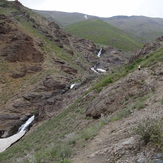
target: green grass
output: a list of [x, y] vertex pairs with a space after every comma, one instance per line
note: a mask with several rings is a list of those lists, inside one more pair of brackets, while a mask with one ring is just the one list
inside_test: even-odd
[[140, 135], [141, 138], [145, 143], [146, 144], [151, 142], [152, 143], [161, 149], [163, 144], [162, 142], [163, 138], [163, 129], [162, 120], [158, 118], [151, 118], [149, 117], [145, 119], [137, 124], [138, 125], [134, 128], [134, 132], [139, 135]]
[[140, 41], [138, 42], [149, 42], [153, 41], [158, 37], [162, 36], [163, 34], [163, 25], [162, 27], [163, 20], [158, 18], [152, 18], [140, 16], [133, 16], [129, 17], [123, 17], [103, 18], [104, 21], [108, 23], [113, 25], [129, 34], [135, 38], [136, 38]]
[[[101, 120], [96, 120], [92, 125], [92, 120], [85, 120], [83, 116], [83, 111], [77, 112], [76, 113], [76, 109], [85, 110], [85, 107], [78, 108], [77, 105], [83, 99], [81, 98], [64, 110], [59, 114], [55, 117], [50, 119], [45, 123], [41, 126], [33, 131], [33, 132], [11, 147], [6, 151], [4, 153], [0, 153], [0, 161], [4, 163], [8, 163], [10, 161], [16, 162], [16, 160], [22, 159], [22, 162], [30, 162], [34, 163], [45, 162], [59, 162], [57, 163], [65, 162], [69, 162], [70, 157], [77, 145], [78, 146], [85, 146], [87, 141], [95, 136], [105, 123]], [[70, 139], [66, 139], [67, 135], [75, 132], [75, 133]], [[81, 121], [88, 121], [88, 124], [86, 126], [81, 125]]]
[[131, 37], [126, 34], [122, 31], [117, 28], [112, 26], [107, 23], [103, 22], [102, 20], [96, 19], [89, 19], [89, 20], [74, 24], [66, 28], [66, 32], [67, 31], [73, 35], [90, 40], [91, 40], [97, 44], [104, 45], [109, 45], [115, 47], [124, 51], [135, 51], [136, 49], [141, 47], [141, 45]]
[[[82, 147], [86, 145], [88, 140], [94, 138], [102, 127], [110, 121], [107, 119], [100, 119], [98, 120], [86, 119], [84, 114], [86, 109], [90, 103], [96, 96], [96, 94], [85, 102], [86, 94], [85, 94], [75, 102], [67, 108], [54, 117], [45, 122], [44, 124], [39, 127], [34, 129], [29, 135], [27, 135], [20, 141], [15, 144], [6, 151], [0, 154], [0, 162], [6, 163], [10, 162], [33, 163], [52, 162], [59, 163], [70, 163], [71, 156], [76, 149]], [[115, 70], [115, 72], [107, 76], [101, 81], [90, 89], [87, 93], [96, 90], [100, 91], [100, 90], [116, 81], [120, 78], [137, 69], [137, 64], [140, 64], [144, 67], [149, 66], [155, 62], [163, 61], [162, 54], [162, 49], [159, 51], [157, 51], [150, 54], [137, 60], [124, 68]], [[26, 23], [21, 20], [21, 22], [24, 26], [31, 33], [36, 36], [40, 36], [45, 42], [45, 49], [47, 59], [50, 60], [53, 55], [56, 55], [64, 60], [69, 61], [71, 60], [71, 57], [67, 57], [66, 53], [49, 41], [36, 30], [31, 29], [31, 24]], [[52, 69], [47, 69], [39, 74], [31, 80], [31, 85], [37, 82], [47, 74], [51, 73]], [[118, 120], [129, 115], [131, 113], [129, 108], [127, 108], [117, 114], [113, 120]], [[75, 134], [71, 138], [67, 140], [67, 135], [71, 135], [75, 130]], [[148, 98], [146, 97], [142, 97], [141, 104]], [[139, 104], [136, 109], [140, 109], [143, 107]], [[53, 53], [53, 47], [55, 52], [56, 54]], [[5, 63], [2, 64], [5, 66]], [[5, 69], [2, 70], [5, 71]]]
[[95, 90], [100, 91], [105, 87], [112, 83], [113, 83], [122, 77], [126, 76], [127, 74], [132, 72], [136, 70], [137, 70], [139, 64], [141, 65], [142, 69], [143, 72], [143, 68], [150, 66], [153, 64], [157, 63], [158, 62], [163, 62], [163, 48], [162, 48], [158, 50], [156, 50], [156, 51], [144, 56], [139, 58], [135, 61], [127, 65], [127, 66], [115, 69], [113, 73], [109, 74], [109, 75], [104, 77], [104, 79], [103, 79], [94, 86], [91, 89]]

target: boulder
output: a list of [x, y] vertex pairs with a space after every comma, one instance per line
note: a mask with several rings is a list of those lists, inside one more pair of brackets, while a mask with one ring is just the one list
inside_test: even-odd
[[54, 80], [51, 76], [47, 76], [43, 82], [43, 86], [44, 86], [46, 91], [48, 91], [52, 90], [50, 91], [55, 90], [62, 89], [66, 89], [66, 84], [64, 84], [58, 81]]

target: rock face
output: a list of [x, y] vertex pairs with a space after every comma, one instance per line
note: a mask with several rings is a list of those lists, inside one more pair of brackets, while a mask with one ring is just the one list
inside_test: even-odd
[[155, 42], [150, 43], [146, 43], [143, 47], [142, 49], [138, 50], [136, 54], [131, 58], [129, 62], [131, 62], [135, 60], [141, 56], [146, 55], [144, 54], [152, 53], [150, 52], [154, 51], [159, 48], [162, 47], [163, 43], [163, 36], [160, 37], [155, 40]]
[[7, 106], [9, 108], [3, 108], [4, 111], [5, 109], [6, 114], [2, 113], [0, 113], [0, 118], [1, 122], [0, 126], [1, 130], [0, 135], [2, 137], [7, 137], [12, 135], [16, 133], [18, 129], [31, 114], [35, 114], [38, 120], [41, 120], [54, 116], [61, 110], [65, 108], [75, 100], [84, 92], [87, 87], [85, 88], [87, 82], [91, 81], [94, 78], [89, 78], [85, 80], [80, 84], [79, 83], [78, 88], [74, 89], [70, 89], [70, 85], [68, 83], [59, 81], [54, 79], [52, 76], [48, 75], [33, 89], [33, 91], [18, 97], [12, 99]]
[[100, 114], [110, 114], [125, 107], [125, 103], [134, 103], [134, 98], [139, 97], [141, 98], [153, 91], [155, 90], [160, 83], [160, 82], [155, 79], [155, 77], [151, 77], [151, 75], [153, 72], [148, 70], [144, 68], [142, 71], [138, 71], [132, 74], [132, 73], [128, 75], [128, 76], [120, 81], [116, 82], [114, 85], [107, 88], [100, 93], [100, 95], [91, 102], [86, 112], [86, 115], [94, 118], [98, 118], [102, 115]]
[[36, 62], [36, 63], [44, 61], [43, 60], [43, 53], [36, 48], [35, 45], [36, 44], [32, 37], [29, 36], [23, 33], [17, 28], [12, 27], [11, 24], [15, 24], [10, 18], [4, 15], [0, 15], [0, 17], [3, 22], [0, 23], [1, 32], [0, 35], [1, 39], [1, 43], [3, 46], [2, 52], [1, 55], [4, 56], [7, 61], [14, 62], [26, 62], [24, 61], [32, 62]]

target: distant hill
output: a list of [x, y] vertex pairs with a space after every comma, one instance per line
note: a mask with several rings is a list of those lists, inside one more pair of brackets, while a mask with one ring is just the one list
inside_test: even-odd
[[[66, 27], [75, 23], [82, 22], [80, 21], [86, 20], [85, 15], [86, 14], [78, 13], [69, 13], [57, 11], [47, 11], [33, 10], [33, 11], [38, 13], [47, 18], [48, 20], [56, 22], [57, 24], [64, 28], [65, 27]], [[96, 16], [87, 16], [88, 18], [92, 18]]]
[[143, 41], [144, 42], [148, 42], [153, 40], [162, 35], [163, 35], [163, 19], [161, 18], [153, 18], [141, 16], [130, 16], [132, 17], [124, 16], [114, 16], [116, 17], [106, 18], [101, 19], [108, 23], [124, 31], [134, 37], [138, 38], [138, 39]]
[[89, 19], [69, 26], [66, 28], [65, 28], [67, 32], [78, 37], [79, 37], [91, 40], [97, 44], [116, 47], [117, 48], [124, 51], [131, 51], [135, 50], [141, 46], [135, 39], [129, 36], [121, 30], [99, 19], [95, 18], [91, 19]]
[[[93, 18], [97, 18], [102, 20], [122, 30], [133, 37], [134, 37], [139, 41], [144, 43], [147, 42], [153, 41], [158, 37], [162, 36], [163, 34], [163, 18], [155, 18], [140, 16], [117, 16], [106, 18], [99, 17], [93, 16], [88, 15], [88, 19]], [[77, 13], [71, 13], [56, 11], [43, 11], [33, 10], [36, 12], [42, 15], [47, 18], [47, 19], [55, 22], [58, 24], [63, 28], [68, 26], [85, 20], [85, 14]]]

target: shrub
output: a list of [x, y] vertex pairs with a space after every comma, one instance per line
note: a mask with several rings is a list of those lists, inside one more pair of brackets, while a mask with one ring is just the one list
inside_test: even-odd
[[152, 118], [146, 118], [146, 119], [139, 123], [135, 129], [134, 129], [136, 134], [140, 135], [142, 139], [145, 143], [146, 144], [150, 142], [159, 144], [160, 143], [162, 142], [163, 138], [163, 127], [162, 123], [160, 119]]
[[60, 152], [59, 150], [59, 155], [60, 157], [63, 161], [71, 156], [72, 152], [72, 149], [70, 148], [67, 147], [69, 146], [65, 146], [63, 147], [62, 148]]

